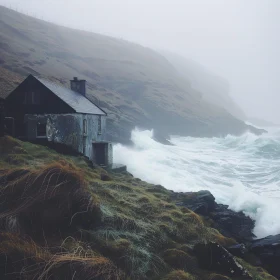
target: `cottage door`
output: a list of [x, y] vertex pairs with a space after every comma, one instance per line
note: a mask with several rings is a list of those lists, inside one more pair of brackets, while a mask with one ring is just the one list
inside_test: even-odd
[[94, 143], [93, 145], [93, 149], [95, 156], [95, 163], [99, 165], [107, 165], [106, 154], [106, 144], [104, 143]]

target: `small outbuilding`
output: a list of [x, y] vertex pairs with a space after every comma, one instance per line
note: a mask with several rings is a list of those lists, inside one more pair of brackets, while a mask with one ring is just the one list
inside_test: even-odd
[[11, 125], [10, 131], [15, 137], [33, 142], [44, 143], [52, 143], [66, 146], [79, 153], [83, 154], [95, 163], [100, 165], [107, 166], [112, 164], [112, 144], [106, 141], [106, 121], [107, 113], [91, 101], [86, 96], [86, 81], [75, 78], [70, 81], [70, 89], [55, 83], [48, 80], [29, 75], [20, 85], [7, 96], [5, 101], [6, 113], [5, 121]]

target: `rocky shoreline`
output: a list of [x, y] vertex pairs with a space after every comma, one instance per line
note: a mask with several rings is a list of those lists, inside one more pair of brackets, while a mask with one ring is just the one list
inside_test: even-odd
[[[242, 212], [235, 212], [229, 209], [228, 205], [219, 204], [215, 201], [215, 197], [208, 191], [200, 191], [196, 193], [192, 192], [182, 193], [173, 193], [171, 196], [178, 206], [186, 207], [198, 214], [213, 221], [213, 227], [217, 229], [225, 236], [235, 239], [239, 244], [224, 248], [222, 246], [212, 243], [206, 244], [199, 244], [196, 251], [201, 262], [207, 265], [208, 252], [210, 249], [212, 253], [211, 257], [212, 261], [211, 266], [216, 267], [220, 263], [223, 270], [233, 266], [228, 264], [233, 261], [232, 256], [241, 257], [248, 262], [256, 266], [261, 266], [278, 279], [280, 279], [280, 269], [279, 265], [280, 261], [280, 234], [273, 236], [268, 236], [264, 238], [258, 239], [256, 237], [253, 233], [255, 222], [249, 217]], [[221, 263], [220, 258], [227, 259], [226, 265]], [[238, 273], [242, 275], [243, 271], [241, 269]]]

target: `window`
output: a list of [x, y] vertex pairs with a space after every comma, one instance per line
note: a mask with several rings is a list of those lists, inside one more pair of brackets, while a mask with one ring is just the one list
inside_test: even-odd
[[86, 135], [87, 133], [87, 121], [85, 118], [83, 121], [83, 134]]
[[101, 135], [102, 130], [101, 117], [102, 116], [98, 116], [98, 134]]
[[46, 137], [46, 123], [37, 123], [37, 138], [42, 138]]

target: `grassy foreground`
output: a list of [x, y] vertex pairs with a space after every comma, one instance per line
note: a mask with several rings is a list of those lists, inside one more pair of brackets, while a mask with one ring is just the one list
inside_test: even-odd
[[[92, 166], [84, 157], [65, 156], [45, 147], [19, 141], [9, 137], [0, 138], [0, 279], [82, 279], [118, 280], [125, 279], [204, 280], [216, 280], [239, 279], [221, 275], [214, 271], [201, 270], [192, 251], [192, 246], [199, 242], [215, 241], [222, 245], [235, 244], [235, 240], [224, 237], [217, 230], [210, 227], [211, 221], [207, 220], [186, 208], [176, 206], [170, 197], [171, 192], [162, 187], [146, 183], [128, 174], [110, 174], [98, 167]], [[275, 279], [262, 269], [254, 267], [240, 260], [254, 278], [260, 280]]]

